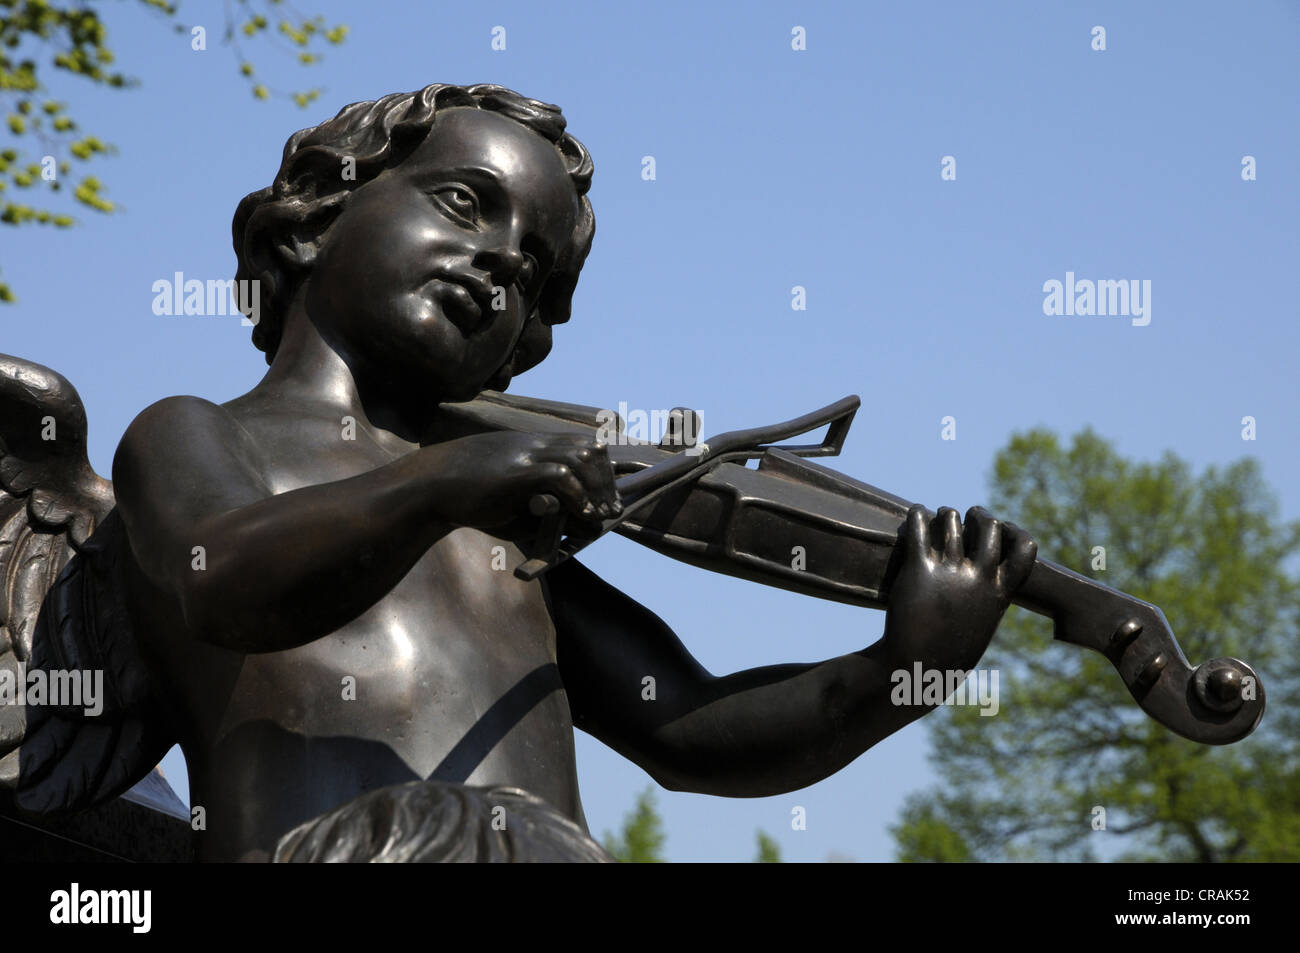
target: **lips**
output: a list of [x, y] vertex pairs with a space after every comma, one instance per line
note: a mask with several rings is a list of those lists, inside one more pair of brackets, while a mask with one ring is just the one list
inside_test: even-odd
[[490, 305], [492, 293], [490, 285], [485, 282], [477, 282], [467, 277], [438, 275], [430, 283], [445, 315], [466, 335], [480, 329], [488, 323], [487, 319], [491, 309]]

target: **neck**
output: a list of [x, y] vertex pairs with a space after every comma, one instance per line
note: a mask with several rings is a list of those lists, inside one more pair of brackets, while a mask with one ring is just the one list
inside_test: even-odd
[[351, 416], [381, 442], [396, 440], [409, 444], [426, 442], [433, 425], [427, 413], [417, 416], [410, 412], [409, 401], [403, 402], [361, 384], [352, 364], [322, 336], [305, 311], [300, 298], [296, 298], [284, 323], [283, 333], [270, 368], [251, 393], [259, 398], [279, 402], [322, 404], [340, 417]]

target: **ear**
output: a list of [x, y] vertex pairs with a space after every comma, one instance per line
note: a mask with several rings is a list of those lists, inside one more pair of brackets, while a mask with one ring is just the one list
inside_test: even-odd
[[309, 214], [289, 227], [285, 236], [274, 243], [275, 250], [283, 261], [298, 268], [311, 268], [314, 264], [330, 227], [344, 209], [348, 193], [338, 192], [316, 201]]
[[288, 242], [277, 242], [275, 246], [276, 252], [282, 259], [298, 268], [309, 268], [313, 266], [319, 249], [319, 243], [318, 239], [306, 242], [302, 241], [298, 235], [289, 236]]

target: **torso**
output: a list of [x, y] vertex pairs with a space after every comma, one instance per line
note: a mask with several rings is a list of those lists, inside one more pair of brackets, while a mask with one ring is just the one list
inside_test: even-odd
[[[180, 613], [135, 570], [132, 594], [144, 644], [172, 700], [190, 773], [192, 805], [204, 807], [206, 831], [197, 835], [199, 859], [265, 859], [285, 831], [376, 787], [427, 778], [520, 787], [543, 798], [586, 829], [577, 787], [571, 716], [556, 666], [555, 630], [539, 583], [518, 581], [511, 571], [525, 558], [513, 543], [470, 528], [457, 528], [438, 539], [397, 585], [367, 611], [330, 635], [292, 650], [246, 655], [177, 636]], [[226, 407], [265, 451], [262, 474], [277, 494], [301, 487], [344, 479], [389, 463], [397, 454], [359, 433], [345, 455], [337, 453], [340, 425], [336, 419], [313, 419], [296, 407], [291, 418], [236, 401]]]

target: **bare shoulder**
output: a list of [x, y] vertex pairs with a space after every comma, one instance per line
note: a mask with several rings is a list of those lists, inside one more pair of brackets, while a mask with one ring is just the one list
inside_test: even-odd
[[141, 449], [153, 445], [160, 439], [173, 439], [177, 437], [223, 434], [236, 440], [242, 431], [235, 417], [228, 409], [203, 398], [182, 395], [165, 398], [147, 407], [139, 413], [128, 428], [121, 444], [131, 449]]
[[137, 415], [122, 438], [113, 461], [113, 481], [119, 503], [129, 508], [137, 500], [189, 497], [198, 509], [230, 508], [269, 495], [262, 472], [263, 455], [254, 440], [229, 410], [203, 398], [176, 395], [156, 402]]

